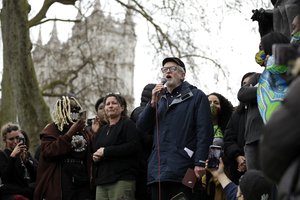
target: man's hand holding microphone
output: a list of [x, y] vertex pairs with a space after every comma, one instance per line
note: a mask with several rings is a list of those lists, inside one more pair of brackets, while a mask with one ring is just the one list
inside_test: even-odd
[[156, 106], [156, 105], [158, 102], [160, 98], [160, 94], [161, 94], [164, 88], [164, 84], [168, 81], [167, 80], [166, 78], [162, 78], [160, 83], [157, 84], [152, 91], [152, 94], [151, 105], [154, 109]]

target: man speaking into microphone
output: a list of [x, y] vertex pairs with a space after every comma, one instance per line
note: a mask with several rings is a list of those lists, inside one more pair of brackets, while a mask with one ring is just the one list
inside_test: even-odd
[[168, 57], [163, 60], [161, 70], [163, 74], [163, 79], [152, 91], [152, 98], [140, 115], [136, 125], [144, 132], [148, 130], [153, 130], [154, 139], [152, 151], [148, 161], [148, 172], [147, 179], [153, 200], [169, 200], [177, 194], [183, 192], [188, 199], [194, 199], [195, 197], [192, 189], [181, 183], [189, 167], [193, 169], [195, 174], [199, 179], [205, 172], [205, 161], [207, 158], [209, 146], [212, 142], [213, 138], [213, 131], [210, 116], [210, 106], [206, 94], [184, 80], [186, 72], [185, 64], [179, 58], [173, 57]]

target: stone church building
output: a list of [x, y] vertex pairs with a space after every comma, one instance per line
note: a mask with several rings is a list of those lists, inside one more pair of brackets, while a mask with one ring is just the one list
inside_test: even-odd
[[38, 80], [45, 99], [52, 111], [53, 106], [57, 99], [62, 95], [71, 94], [76, 96], [85, 109], [89, 111], [90, 117], [94, 110], [94, 105], [97, 99], [104, 96], [108, 93], [120, 93], [126, 98], [129, 108], [132, 109], [134, 98], [133, 89], [136, 37], [131, 12], [127, 11], [123, 21], [118, 21], [109, 16], [105, 16], [101, 10], [100, 0], [95, 0], [93, 11], [90, 16], [83, 18], [79, 12], [76, 18], [81, 20], [75, 24], [72, 29], [72, 35], [65, 43], [61, 43], [57, 36], [56, 22], [54, 24], [50, 40], [47, 44], [43, 45], [41, 39], [41, 33], [33, 51], [33, 60]]

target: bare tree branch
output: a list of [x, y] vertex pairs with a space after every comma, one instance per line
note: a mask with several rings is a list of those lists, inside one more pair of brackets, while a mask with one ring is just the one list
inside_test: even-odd
[[[137, 6], [139, 9], [131, 5], [126, 4], [119, 0], [116, 0], [117, 2], [128, 9], [133, 10], [142, 15], [148, 22], [152, 24], [155, 29], [157, 33], [157, 39], [159, 40], [160, 46], [163, 46], [163, 44], [166, 40], [166, 42], [172, 55], [176, 55], [180, 57], [181, 51], [180, 51], [178, 46], [172, 41], [168, 34], [169, 33], [164, 32], [160, 26], [156, 23], [149, 13], [145, 10], [143, 6], [135, 0], [132, 0]], [[174, 48], [176, 52], [174, 52], [173, 48]]]
[[41, 24], [51, 21], [55, 21], [68, 22], [72, 22], [77, 23], [81, 22], [81, 20], [77, 20], [67, 19], [63, 19], [52, 18], [45, 20], [41, 21], [35, 25], [37, 25]]
[[67, 5], [75, 5], [76, 0], [45, 0], [42, 7], [38, 13], [30, 20], [29, 19], [28, 26], [29, 28], [37, 25], [40, 24], [41, 20], [45, 18], [46, 18], [46, 14], [52, 4], [56, 2], [59, 3]]

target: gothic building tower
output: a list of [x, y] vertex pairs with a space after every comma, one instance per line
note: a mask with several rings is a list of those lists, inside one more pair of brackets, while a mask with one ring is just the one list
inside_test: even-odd
[[[132, 14], [129, 10], [126, 14], [124, 21], [117, 21], [109, 16], [105, 16], [101, 10], [100, 1], [96, 0], [93, 11], [90, 15], [80, 22], [75, 24], [72, 29], [72, 35], [66, 43], [61, 43], [57, 36], [56, 22], [54, 24], [50, 40], [47, 44], [42, 45], [40, 34], [33, 53], [33, 59], [40, 87], [45, 97], [45, 99], [51, 109], [59, 96], [67, 94], [74, 94], [88, 111], [94, 111], [94, 105], [97, 99], [111, 92], [120, 92], [126, 99], [131, 109], [133, 105], [133, 92], [134, 66], [136, 39]], [[78, 12], [77, 19], [82, 18]]]

